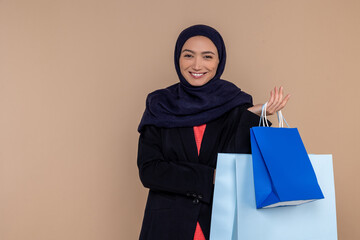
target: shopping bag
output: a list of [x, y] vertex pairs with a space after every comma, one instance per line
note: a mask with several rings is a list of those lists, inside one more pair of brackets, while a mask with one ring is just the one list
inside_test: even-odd
[[256, 204], [257, 208], [263, 208], [292, 205], [295, 205], [324, 198], [323, 194], [319, 186], [317, 179], [306, 150], [297, 129], [295, 128], [283, 128], [284, 119], [280, 111], [278, 112], [279, 122], [279, 128], [275, 128], [266, 126], [266, 103], [263, 108], [261, 118], [264, 126], [254, 127], [250, 128], [251, 147], [252, 151]]
[[332, 155], [309, 155], [313, 167], [317, 176], [318, 182], [324, 194], [325, 198], [319, 201], [314, 201], [309, 203], [291, 207], [284, 207], [260, 209], [256, 209], [255, 193], [252, 167], [252, 156], [248, 154], [219, 154], [217, 163], [210, 234], [210, 240], [311, 240], [337, 240], [337, 234], [336, 215], [334, 182], [332, 160]]
[[237, 224], [236, 200], [237, 196], [236, 181], [236, 158], [237, 154], [218, 154], [215, 181], [212, 212], [211, 219], [210, 240], [237, 240]]

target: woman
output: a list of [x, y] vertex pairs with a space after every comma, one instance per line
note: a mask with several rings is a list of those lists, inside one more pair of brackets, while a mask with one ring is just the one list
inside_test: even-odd
[[[150, 188], [140, 235], [140, 239], [168, 240], [173, 239], [189, 240], [196, 239], [209, 239], [212, 199], [217, 153], [250, 153], [250, 127], [259, 125], [259, 118], [262, 104], [253, 105], [251, 96], [242, 91], [232, 83], [220, 79], [225, 67], [226, 55], [225, 46], [221, 35], [213, 28], [203, 25], [195, 25], [184, 30], [177, 39], [174, 56], [175, 66], [180, 82], [165, 89], [158, 90], [148, 95], [146, 103], [146, 108], [138, 129], [140, 133], [138, 155], [138, 163], [140, 179], [145, 187]], [[289, 94], [283, 99], [283, 90], [275, 88], [268, 101], [267, 114], [270, 115], [284, 107], [289, 99]]]

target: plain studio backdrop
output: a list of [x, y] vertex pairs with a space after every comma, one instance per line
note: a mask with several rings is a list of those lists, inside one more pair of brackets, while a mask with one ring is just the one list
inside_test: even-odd
[[173, 52], [176, 39], [181, 30], [191, 25], [201, 23], [215, 27], [224, 37], [228, 54], [227, 65], [223, 78], [232, 81], [245, 91], [253, 95], [255, 104], [267, 101], [271, 88], [281, 85], [292, 97], [283, 113], [290, 125], [298, 128], [309, 153], [333, 154], [335, 173], [338, 231], [340, 240], [360, 239], [358, 200], [360, 196], [359, 151], [360, 55], [360, 0], [254, 0], [142, 1], [108, 0], [32, 0], [0, 0], [0, 240], [101, 240], [138, 239], [147, 193], [140, 183], [136, 164], [138, 135], [137, 127], [145, 107], [145, 98], [149, 92], [176, 83], [178, 79], [173, 64]]

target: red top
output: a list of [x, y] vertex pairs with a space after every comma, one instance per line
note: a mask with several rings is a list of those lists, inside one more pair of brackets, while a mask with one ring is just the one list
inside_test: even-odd
[[[199, 156], [201, 144], [204, 133], [205, 132], [206, 124], [204, 124], [202, 125], [193, 127], [196, 144], [197, 146], [198, 154]], [[196, 231], [195, 229], [194, 239], [192, 240], [206, 240], [200, 226], [199, 222], [197, 222]]]
[[202, 124], [204, 125], [196, 126], [193, 127], [195, 139], [197, 147], [198, 153], [199, 156], [201, 144], [204, 133], [205, 132], [206, 124]]

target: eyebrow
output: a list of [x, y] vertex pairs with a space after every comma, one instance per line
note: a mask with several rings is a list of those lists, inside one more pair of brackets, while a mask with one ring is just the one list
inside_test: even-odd
[[[200, 54], [211, 54], [215, 55], [215, 53], [211, 51], [205, 51]], [[184, 51], [190, 52], [194, 54], [195, 54], [195, 52], [191, 50], [187, 49], [185, 49], [181, 52], [186, 52]]]

